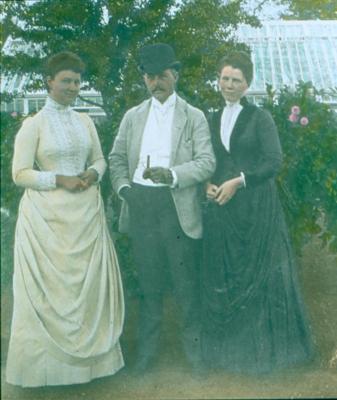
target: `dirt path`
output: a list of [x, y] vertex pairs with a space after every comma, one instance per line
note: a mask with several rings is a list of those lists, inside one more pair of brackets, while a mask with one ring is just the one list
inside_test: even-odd
[[[337, 275], [336, 260], [313, 244], [306, 249], [301, 274], [305, 295], [312, 321], [319, 353], [319, 357], [313, 362], [300, 368], [289, 369], [281, 373], [266, 377], [253, 378], [245, 376], [226, 374], [222, 372], [213, 372], [206, 376], [193, 376], [176, 341], [176, 326], [174, 320], [174, 306], [171, 301], [167, 301], [165, 326], [170, 328], [163, 338], [164, 349], [152, 370], [142, 377], [133, 377], [126, 368], [114, 376], [95, 380], [89, 384], [32, 389], [22, 389], [6, 384], [4, 378], [4, 366], [1, 371], [2, 377], [1, 387], [3, 400], [11, 399], [50, 400], [58, 399], [67, 400], [134, 400], [138, 399], [151, 400], [205, 399], [262, 398], [337, 398], [337, 362], [334, 366], [328, 364], [337, 348], [337, 319], [335, 310], [337, 309]], [[133, 362], [135, 317], [137, 313], [136, 304], [133, 299], [128, 306], [129, 313], [123, 340], [125, 358], [128, 364]], [[2, 298], [2, 359], [4, 362], [9, 330], [11, 288], [5, 288]]]

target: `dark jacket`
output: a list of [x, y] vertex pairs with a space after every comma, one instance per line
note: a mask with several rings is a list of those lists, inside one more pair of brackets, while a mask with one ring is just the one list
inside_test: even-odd
[[266, 111], [254, 105], [250, 104], [244, 97], [241, 101], [243, 108], [239, 115], [233, 130], [230, 140], [230, 152], [228, 152], [221, 142], [220, 129], [222, 109], [214, 113], [211, 118], [210, 124], [213, 146], [217, 161], [217, 167], [212, 179], [212, 183], [219, 184], [226, 180], [239, 176], [241, 171], [244, 173], [247, 187], [255, 186], [275, 176], [279, 172], [282, 162], [282, 152], [276, 126], [270, 114]]

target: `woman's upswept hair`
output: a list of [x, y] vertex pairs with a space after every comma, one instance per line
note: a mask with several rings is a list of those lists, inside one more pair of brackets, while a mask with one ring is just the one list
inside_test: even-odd
[[48, 58], [45, 67], [45, 76], [50, 76], [48, 77], [54, 78], [57, 73], [64, 70], [70, 70], [77, 73], [83, 74], [85, 70], [85, 65], [81, 58], [75, 54], [71, 52], [67, 51], [63, 51], [52, 56]]
[[63, 51], [49, 57], [46, 62], [44, 70], [45, 81], [45, 85], [49, 93], [49, 87], [46, 81], [47, 77], [53, 79], [57, 73], [61, 72], [59, 71], [69, 70], [82, 75], [85, 71], [85, 64], [78, 55], [69, 51]]
[[222, 70], [225, 66], [230, 66], [237, 69], [241, 70], [247, 82], [248, 86], [250, 85], [253, 78], [253, 64], [250, 57], [246, 52], [240, 51], [235, 51], [221, 58], [218, 63], [217, 70], [219, 76]]

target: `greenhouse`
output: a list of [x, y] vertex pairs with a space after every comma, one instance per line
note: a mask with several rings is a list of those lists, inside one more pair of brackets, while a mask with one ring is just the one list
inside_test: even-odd
[[[22, 75], [18, 74], [13, 74], [15, 75], [2, 76], [1, 83], [1, 93], [4, 93], [12, 95], [17, 93], [19, 95], [9, 102], [1, 102], [1, 111], [10, 112], [17, 112], [25, 115], [36, 112], [42, 108], [45, 102], [46, 92], [44, 89], [24, 93], [24, 87], [30, 83], [33, 77], [29, 74]], [[100, 108], [84, 101], [83, 98], [98, 104], [102, 103], [100, 94], [92, 89], [90, 90], [81, 90], [81, 98], [77, 98], [74, 106], [77, 111], [89, 112], [91, 116], [104, 116], [104, 111]], [[29, 54], [33, 49], [28, 46], [20, 39], [13, 40], [11, 37], [8, 37], [2, 50], [4, 54], [13, 54], [20, 51]]]
[[[292, 88], [300, 81], [309, 82], [317, 89], [322, 91], [321, 100], [330, 104], [333, 108], [337, 108], [337, 21], [286, 21], [274, 20], [264, 22], [260, 28], [254, 28], [248, 25], [240, 25], [236, 33], [237, 40], [245, 43], [250, 47], [255, 68], [253, 81], [248, 93], [252, 100], [257, 104], [266, 94], [266, 86], [270, 84], [274, 91], [286, 85]], [[1, 111], [18, 112], [26, 114], [37, 111], [42, 107], [46, 94], [44, 90], [26, 93], [24, 97], [18, 97], [8, 103], [1, 103]], [[23, 88], [31, 79], [29, 75], [23, 76], [16, 75], [8, 77], [3, 77], [1, 84], [1, 92], [10, 94], [21, 93]], [[78, 98], [75, 105], [76, 109], [89, 112], [93, 116], [99, 116], [104, 115], [103, 110]], [[9, 37], [2, 51], [9, 53], [24, 44]], [[101, 99], [99, 93], [91, 90], [81, 92], [83, 98], [99, 103]]]
[[251, 48], [253, 61], [255, 66], [254, 79], [250, 88], [250, 93], [255, 99], [266, 94], [266, 85], [270, 84], [275, 91], [286, 85], [293, 88], [298, 81], [311, 82], [316, 89], [325, 90], [322, 100], [337, 107], [337, 30], [337, 21], [271, 21], [263, 23], [262, 28], [255, 28], [245, 25], [240, 25], [236, 35], [239, 41], [245, 42]]

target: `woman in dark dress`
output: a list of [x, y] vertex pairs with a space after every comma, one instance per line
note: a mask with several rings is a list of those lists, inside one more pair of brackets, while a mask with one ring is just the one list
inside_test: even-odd
[[213, 114], [211, 120], [212, 139], [217, 161], [217, 168], [210, 182], [206, 186], [207, 203], [204, 216], [204, 252], [202, 272], [203, 316], [202, 348], [204, 361], [211, 367], [218, 367], [238, 372], [263, 373], [304, 361], [312, 355], [312, 344], [299, 290], [294, 261], [287, 230], [274, 179], [281, 167], [282, 155], [276, 127], [269, 113], [248, 103], [244, 95], [252, 80], [253, 66], [249, 56], [241, 51], [220, 60], [218, 71], [218, 84], [225, 101], [225, 107]]

